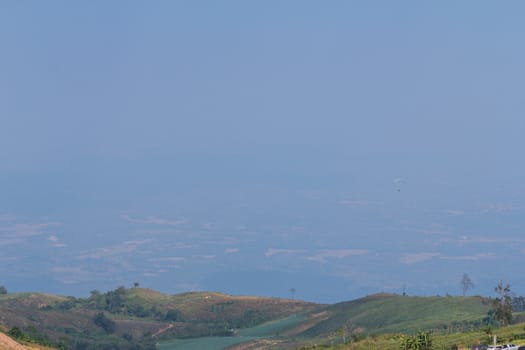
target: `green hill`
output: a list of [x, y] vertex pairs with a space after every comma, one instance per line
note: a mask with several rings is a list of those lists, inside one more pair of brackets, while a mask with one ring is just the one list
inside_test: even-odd
[[44, 343], [76, 349], [155, 349], [155, 343], [171, 339], [210, 336], [230, 336], [234, 334], [234, 329], [246, 328], [317, 308], [317, 304], [285, 299], [253, 297], [238, 297], [217, 293], [205, 292], [174, 295], [167, 295], [147, 289], [137, 288], [128, 289], [121, 287], [103, 294], [94, 290], [89, 298], [65, 297], [34, 293], [9, 294], [0, 296], [0, 324], [7, 329], [17, 327], [28, 337]]
[[324, 310], [328, 313], [326, 318], [304, 332], [305, 335], [316, 336], [330, 333], [345, 327], [349, 332], [357, 330], [360, 332], [370, 334], [404, 332], [413, 332], [419, 329], [429, 329], [440, 330], [453, 329], [464, 330], [479, 327], [490, 308], [490, 303], [488, 299], [480, 297], [427, 297], [405, 296], [390, 294], [375, 294], [356, 300], [329, 305]]
[[330, 305], [323, 305], [295, 300], [244, 296], [233, 296], [212, 292], [187, 293], [175, 295], [167, 295], [149, 289], [121, 287], [105, 293], [93, 291], [89, 298], [76, 298], [34, 293], [27, 293], [0, 295], [0, 324], [7, 330], [17, 327], [28, 338], [43, 344], [70, 349], [82, 350], [97, 349], [155, 349], [157, 343], [163, 349], [173, 348], [173, 344], [182, 349], [198, 346], [208, 349], [221, 349], [229, 345], [248, 349], [251, 343], [254, 348], [273, 348], [289, 349], [318, 340], [325, 341], [336, 335], [356, 340], [365, 335], [375, 335], [387, 333], [410, 333], [420, 329], [448, 332], [479, 329], [490, 308], [490, 300], [480, 297], [416, 297], [387, 294], [378, 294], [351, 301]]

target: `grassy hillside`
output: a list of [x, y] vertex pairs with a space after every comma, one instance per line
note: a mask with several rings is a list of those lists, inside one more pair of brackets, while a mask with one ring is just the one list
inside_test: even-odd
[[[497, 340], [497, 344], [513, 343], [519, 345], [525, 345], [525, 323], [522, 322], [508, 326], [490, 329], [489, 333], [485, 327], [476, 330], [460, 332], [440, 332], [432, 333], [432, 348], [436, 350], [469, 349], [475, 344], [492, 344], [493, 335], [496, 335]], [[302, 350], [318, 349], [321, 347], [328, 350], [366, 350], [375, 349], [396, 350], [400, 350], [400, 342], [396, 334], [385, 334], [368, 336], [356, 341], [349, 340], [346, 344], [342, 344], [342, 339], [324, 339], [321, 346], [310, 343], [299, 348]], [[331, 341], [334, 345], [330, 346]]]
[[64, 297], [33, 293], [8, 294], [0, 296], [0, 323], [8, 329], [18, 327], [27, 337], [59, 347], [78, 349], [154, 349], [157, 342], [177, 338], [212, 336], [228, 336], [233, 334], [233, 329], [250, 327], [259, 324], [316, 308], [318, 305], [300, 301], [270, 298], [248, 297], [236, 297], [218, 293], [188, 293], [176, 295], [167, 295], [151, 290], [139, 288], [127, 289], [122, 287], [112, 291], [102, 293], [94, 291], [89, 298]]
[[220, 293], [206, 292], [166, 295], [149, 289], [137, 288], [128, 289], [121, 287], [105, 293], [93, 291], [89, 298], [75, 298], [33, 293], [0, 295], [0, 323], [6, 331], [16, 326], [23, 332], [25, 337], [51, 346], [78, 350], [101, 349], [153, 349], [160, 343], [159, 349], [181, 348], [221, 349], [227, 346], [237, 349], [293, 349], [302, 346], [306, 348], [315, 342], [326, 344], [350, 341], [353, 346], [361, 341], [382, 342], [378, 348], [398, 347], [392, 338], [381, 334], [410, 333], [420, 329], [433, 330], [438, 334], [474, 331], [481, 329], [481, 322], [490, 308], [489, 300], [479, 297], [413, 297], [388, 294], [378, 294], [355, 300], [331, 305], [322, 305], [287, 299], [230, 296]]
[[315, 336], [332, 333], [339, 329], [344, 328], [348, 331], [357, 331], [368, 334], [403, 332], [411, 332], [421, 329], [449, 329], [466, 330], [478, 327], [490, 308], [490, 304], [485, 298], [477, 297], [417, 297], [388, 294], [376, 294], [352, 301], [331, 305], [325, 308], [329, 316], [304, 332], [306, 335]]
[[[326, 345], [347, 342], [346, 348], [357, 346], [361, 349], [399, 349], [399, 342], [393, 338], [393, 334], [404, 333], [410, 334], [420, 329], [434, 330], [439, 348], [448, 349], [453, 345], [462, 341], [468, 343], [483, 340], [488, 336], [480, 330], [482, 320], [486, 315], [490, 307], [489, 303], [486, 299], [478, 297], [412, 297], [388, 294], [377, 294], [356, 300], [327, 306], [323, 306], [294, 318], [271, 322], [240, 332], [239, 337], [205, 338], [183, 340], [161, 345], [160, 349], [196, 349], [219, 350], [229, 345], [229, 349], [302, 349], [317, 348], [322, 344]], [[469, 334], [466, 339], [444, 338], [443, 334]], [[311, 346], [318, 343], [317, 347]]]
[[284, 332], [296, 326], [305, 320], [305, 315], [298, 314], [281, 319], [271, 321], [249, 328], [239, 330], [234, 336], [224, 337], [204, 337], [200, 338], [184, 339], [163, 343], [158, 346], [158, 350], [169, 350], [173, 349], [180, 350], [190, 350], [194, 349], [205, 350], [220, 350], [228, 347], [229, 349], [237, 344], [253, 342], [257, 342], [266, 339], [266, 344], [275, 346], [282, 343]]

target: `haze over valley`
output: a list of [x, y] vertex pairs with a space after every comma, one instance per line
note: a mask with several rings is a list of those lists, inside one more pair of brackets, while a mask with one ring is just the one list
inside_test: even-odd
[[292, 298], [328, 304], [380, 292], [425, 296], [461, 294], [460, 278], [466, 272], [476, 284], [468, 293], [492, 297], [496, 282], [507, 281], [518, 295], [524, 294], [525, 282], [521, 269], [524, 253], [525, 172], [523, 158], [525, 121], [522, 93], [524, 50], [520, 43], [523, 36], [523, 4], [516, 2], [503, 6], [478, 1], [426, 3], [390, 2], [335, 2], [328, 5], [308, 1], [268, 2], [104, 2], [69, 3], [53, 2], [5, 2], [0, 5], [0, 122], [0, 283], [11, 292], [35, 291], [86, 298], [93, 289], [105, 291], [135, 283], [170, 294], [193, 291], [218, 291], [230, 294]]

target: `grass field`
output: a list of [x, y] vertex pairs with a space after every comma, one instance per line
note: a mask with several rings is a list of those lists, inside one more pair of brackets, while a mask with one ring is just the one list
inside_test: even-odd
[[314, 336], [331, 333], [347, 323], [363, 329], [365, 333], [371, 334], [378, 333], [411, 332], [421, 329], [434, 329], [455, 326], [459, 329], [464, 330], [465, 326], [481, 321], [482, 317], [486, 315], [490, 307], [482, 297], [418, 297], [394, 295], [372, 295], [361, 299], [332, 305], [326, 308], [331, 314], [329, 318], [308, 330], [307, 334]]
[[[513, 343], [519, 345], [525, 345], [525, 323], [518, 323], [513, 325], [497, 328], [490, 329], [490, 333], [487, 327], [482, 327], [476, 330], [459, 332], [440, 332], [432, 333], [432, 348], [435, 350], [449, 350], [453, 349], [464, 350], [469, 350], [473, 344], [487, 344], [491, 345], [493, 341], [493, 335], [496, 335], [497, 344]], [[329, 347], [323, 347], [327, 350], [369, 350], [373, 349], [392, 350], [400, 350], [400, 341], [396, 338], [396, 334], [390, 333], [389, 334], [373, 335], [358, 341], [342, 344], [341, 339], [332, 339], [336, 345]], [[317, 349], [318, 347], [310, 345], [302, 349]], [[320, 343], [329, 344], [325, 341]]]
[[[463, 349], [469, 349], [474, 344], [478, 344], [482, 343], [489, 344], [493, 343], [489, 341], [489, 337], [484, 331], [473, 331], [471, 332], [461, 332], [450, 334], [437, 334], [433, 336], [433, 349], [438, 350]], [[400, 346], [399, 341], [395, 340], [392, 335], [380, 335], [382, 336], [371, 337], [361, 341], [350, 344], [334, 346], [328, 349], [339, 350], [367, 350], [374, 349], [399, 350]], [[525, 345], [525, 335], [523, 331], [524, 324], [519, 324], [495, 330], [499, 344], [510, 343], [521, 345]]]
[[188, 350], [192, 349], [209, 350], [220, 350], [232, 345], [251, 341], [263, 338], [279, 337], [280, 334], [304, 321], [305, 317], [304, 315], [296, 315], [269, 322], [253, 327], [240, 330], [238, 336], [226, 337], [204, 337], [188, 339], [183, 339], [158, 345], [157, 350]]

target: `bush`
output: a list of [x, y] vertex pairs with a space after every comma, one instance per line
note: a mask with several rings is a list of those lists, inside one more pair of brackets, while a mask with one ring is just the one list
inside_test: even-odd
[[11, 337], [15, 339], [21, 339], [24, 335], [22, 331], [17, 327], [12, 327], [8, 332], [7, 334]]
[[105, 310], [106, 310], [112, 313], [118, 313], [123, 311], [124, 307], [124, 298], [126, 293], [126, 289], [122, 286], [112, 291], [110, 291], [104, 294], [105, 298]]
[[128, 333], [124, 333], [122, 337], [129, 342], [132, 342], [133, 341], [133, 337], [132, 334]]
[[431, 332], [423, 331], [418, 331], [415, 335], [409, 336], [401, 335], [396, 337], [400, 342], [400, 349], [405, 350], [432, 350], [432, 336]]
[[176, 310], [171, 309], [166, 313], [165, 320], [170, 321], [176, 321], [178, 320], [180, 316], [179, 317], [179, 312]]
[[105, 333], [113, 333], [115, 330], [115, 326], [116, 328], [115, 322], [107, 317], [105, 315], [103, 312], [99, 312], [101, 313], [96, 314], [93, 320], [96, 325], [102, 328], [107, 332]]

